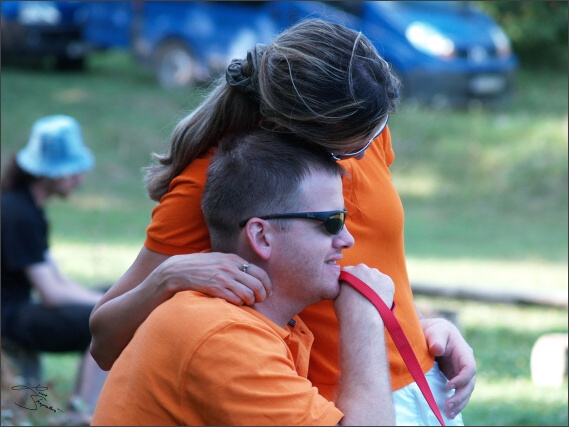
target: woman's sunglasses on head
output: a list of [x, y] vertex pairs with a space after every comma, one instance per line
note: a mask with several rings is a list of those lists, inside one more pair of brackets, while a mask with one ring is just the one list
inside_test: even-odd
[[348, 153], [342, 154], [336, 154], [330, 153], [335, 160], [340, 160], [356, 156], [367, 150], [372, 143], [374, 139], [375, 139], [383, 132], [387, 125], [389, 118], [389, 114], [388, 114], [384, 123], [366, 144], [360, 149], [356, 151]]

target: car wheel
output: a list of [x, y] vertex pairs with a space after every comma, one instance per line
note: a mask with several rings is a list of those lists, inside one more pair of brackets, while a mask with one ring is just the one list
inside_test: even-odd
[[156, 55], [155, 70], [157, 79], [160, 85], [165, 88], [177, 88], [190, 86], [194, 83], [195, 77], [194, 71], [195, 69], [195, 60], [189, 49], [182, 42], [168, 42], [159, 48]]

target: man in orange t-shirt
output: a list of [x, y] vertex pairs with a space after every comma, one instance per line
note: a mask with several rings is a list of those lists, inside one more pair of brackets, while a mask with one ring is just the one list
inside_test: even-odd
[[[201, 207], [210, 231], [212, 250], [236, 254], [250, 261], [242, 266], [243, 274], [260, 267], [267, 272], [273, 284], [273, 292], [264, 302], [241, 307], [194, 291], [181, 291], [154, 310], [142, 324], [113, 366], [101, 394], [92, 425], [334, 425], [395, 425], [383, 321], [372, 304], [356, 290], [339, 280], [341, 252], [353, 246], [354, 240], [344, 224], [346, 217], [341, 176], [344, 171], [325, 151], [261, 129], [223, 140], [209, 168]], [[323, 300], [330, 300], [340, 325], [342, 381], [334, 402], [322, 396], [307, 378], [313, 335], [297, 314], [306, 307]], [[394, 288], [392, 280], [377, 270], [361, 265], [343, 268], [368, 283], [388, 305], [392, 305]]]

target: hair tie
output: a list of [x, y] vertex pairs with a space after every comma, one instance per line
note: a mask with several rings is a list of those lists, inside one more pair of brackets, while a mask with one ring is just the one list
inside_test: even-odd
[[226, 80], [229, 85], [237, 88], [244, 93], [252, 93], [256, 92], [256, 85], [258, 68], [263, 54], [267, 47], [267, 45], [261, 44], [256, 44], [254, 48], [248, 50], [246, 60], [236, 59], [232, 60], [226, 71]]

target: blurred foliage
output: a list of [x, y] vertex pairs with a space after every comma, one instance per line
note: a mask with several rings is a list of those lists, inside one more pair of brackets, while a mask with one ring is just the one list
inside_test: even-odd
[[510, 38], [514, 52], [518, 55], [522, 65], [527, 68], [568, 68], [568, 1], [476, 1], [477, 6], [489, 13], [500, 25]]

